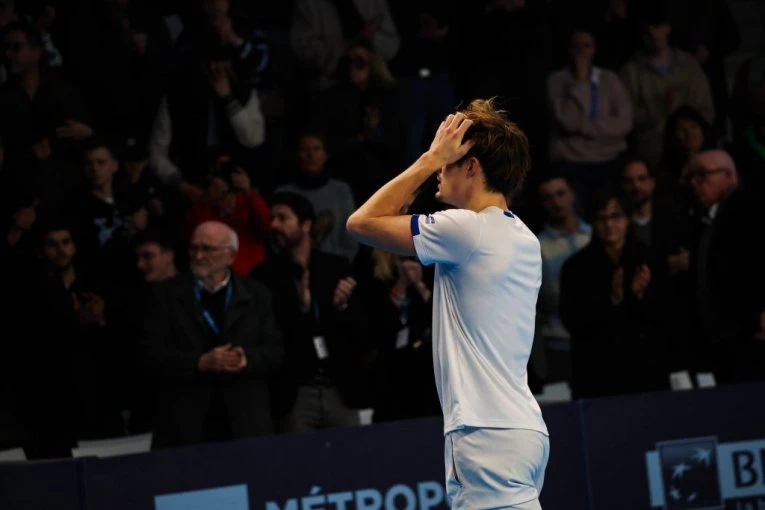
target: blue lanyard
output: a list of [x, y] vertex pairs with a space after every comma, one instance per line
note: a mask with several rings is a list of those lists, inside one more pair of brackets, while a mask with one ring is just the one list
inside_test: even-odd
[[[201, 288], [197, 285], [195, 288], [195, 292], [196, 298], [200, 305], [202, 312], [204, 318], [213, 332], [216, 334], [220, 334], [220, 330], [208, 310], [202, 306], [201, 297]], [[232, 297], [232, 286], [230, 281], [227, 286], [224, 306], [224, 310], [228, 308]]]

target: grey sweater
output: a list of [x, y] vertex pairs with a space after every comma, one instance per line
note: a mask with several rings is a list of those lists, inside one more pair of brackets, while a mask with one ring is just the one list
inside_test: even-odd
[[358, 249], [358, 244], [349, 235], [346, 229], [346, 223], [348, 218], [356, 209], [350, 187], [345, 182], [330, 179], [323, 185], [316, 188], [303, 188], [291, 183], [278, 188], [275, 192], [292, 192], [303, 196], [310, 201], [314, 208], [317, 218], [316, 224], [320, 224], [324, 221], [328, 221], [330, 229], [320, 247], [321, 251], [332, 254], [344, 256], [350, 261], [354, 259]]

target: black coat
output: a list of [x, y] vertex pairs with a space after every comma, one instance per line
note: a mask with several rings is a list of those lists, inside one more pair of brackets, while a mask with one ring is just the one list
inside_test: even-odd
[[[273, 293], [277, 319], [284, 335], [285, 357], [283, 370], [273, 379], [274, 412], [282, 416], [291, 410], [296, 400], [298, 385], [311, 383], [318, 374], [326, 376], [339, 390], [347, 407], [362, 407], [368, 405], [368, 374], [364, 374], [368, 342], [363, 324], [364, 316], [355, 291], [351, 297], [347, 309], [338, 312], [333, 305], [333, 296], [339, 280], [351, 276], [350, 265], [344, 257], [313, 251], [309, 265], [311, 294], [314, 308], [305, 313], [300, 310], [297, 289], [303, 270], [284, 253], [270, 259], [253, 270], [250, 276], [265, 283]], [[319, 360], [313, 340], [317, 335], [324, 338], [328, 355], [325, 360]]]
[[[602, 245], [595, 238], [588, 246], [566, 261], [561, 274], [560, 315], [571, 336], [572, 366], [572, 387], [574, 398], [605, 396], [666, 389], [668, 385], [668, 354], [663, 329], [661, 272], [647, 254], [647, 249], [632, 239], [628, 240], [618, 265], [607, 256]], [[642, 264], [647, 264], [652, 272], [652, 278], [642, 300], [635, 298], [630, 289], [635, 270]], [[617, 267], [624, 268], [624, 299], [618, 306], [611, 302], [612, 278]]]
[[247, 367], [239, 374], [208, 374], [199, 372], [198, 365], [209, 330], [194, 292], [194, 281], [190, 275], [180, 275], [157, 285], [146, 321], [143, 345], [143, 357], [158, 381], [154, 436], [154, 448], [199, 443], [202, 438], [205, 417], [209, 410], [213, 390], [216, 386], [221, 389], [234, 438], [269, 434], [273, 430], [269, 395], [266, 382], [268, 376], [280, 367], [283, 351], [280, 333], [275, 322], [270, 292], [261, 285], [231, 273], [232, 299], [225, 313], [222, 344], [229, 343], [243, 348], [247, 358]]

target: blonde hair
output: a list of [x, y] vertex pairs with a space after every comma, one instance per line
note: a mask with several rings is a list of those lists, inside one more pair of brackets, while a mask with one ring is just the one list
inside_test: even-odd
[[391, 281], [396, 277], [395, 273], [397, 257], [395, 254], [377, 249], [372, 250], [373, 274], [374, 278], [383, 281]]

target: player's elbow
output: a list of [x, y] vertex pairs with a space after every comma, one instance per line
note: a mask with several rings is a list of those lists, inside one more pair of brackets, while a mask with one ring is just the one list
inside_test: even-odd
[[356, 212], [351, 215], [346, 222], [346, 228], [349, 234], [354, 238], [358, 240], [361, 236], [364, 228], [364, 220]]

